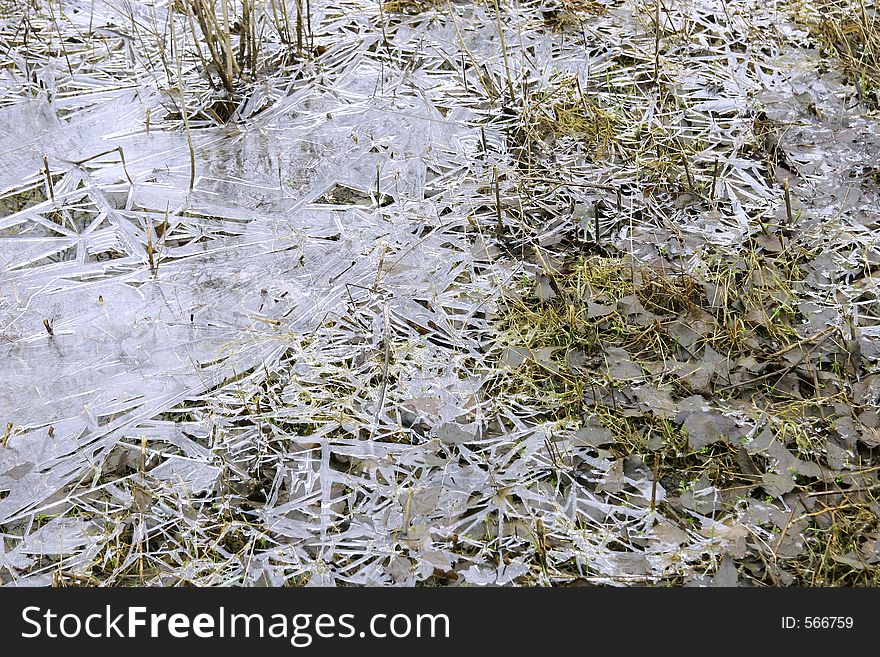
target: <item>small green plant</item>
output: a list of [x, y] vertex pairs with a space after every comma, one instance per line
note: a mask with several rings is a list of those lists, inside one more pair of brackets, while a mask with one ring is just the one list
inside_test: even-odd
[[556, 76], [549, 86], [535, 93], [528, 98], [528, 105], [523, 113], [524, 132], [535, 142], [544, 142], [552, 138], [568, 137], [582, 140], [584, 144], [593, 148], [593, 157], [598, 161], [614, 150], [622, 124], [621, 120], [615, 112], [604, 107], [594, 98], [582, 91], [577, 76]]
[[880, 108], [880, 23], [875, 12], [866, 10], [866, 4], [860, 0], [820, 0], [814, 4], [806, 5], [813, 12], [805, 18], [812, 34], [820, 43], [825, 53], [842, 61], [847, 75], [863, 101], [875, 109]]

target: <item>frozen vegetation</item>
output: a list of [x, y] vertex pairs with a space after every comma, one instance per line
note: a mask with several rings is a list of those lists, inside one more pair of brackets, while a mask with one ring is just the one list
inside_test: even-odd
[[5, 585], [755, 585], [880, 584], [880, 406], [880, 246], [880, 21], [873, 0], [539, 0], [532, 1], [304, 0], [0, 0], [0, 581]]

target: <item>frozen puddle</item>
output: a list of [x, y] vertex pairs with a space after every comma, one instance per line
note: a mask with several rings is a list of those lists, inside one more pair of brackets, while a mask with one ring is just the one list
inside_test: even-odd
[[[515, 584], [590, 578], [601, 583], [653, 582], [702, 574], [726, 554], [743, 557], [749, 535], [743, 517], [772, 513], [754, 500], [731, 515], [713, 511], [721, 493], [704, 482], [692, 490], [688, 524], [674, 523], [655, 510], [670, 494], [640, 458], [613, 459], [597, 428], [544, 420], [538, 410], [485, 394], [498, 374], [497, 301], [518, 277], [537, 273], [532, 246], [553, 249], [569, 233], [593, 228], [586, 209], [620, 203], [605, 229], [608, 243], [642, 258], [665, 251], [698, 268], [703, 244], [733, 248], [746, 238], [756, 217], [775, 222], [784, 210], [781, 189], [767, 182], [761, 163], [744, 155], [757, 102], [774, 121], [792, 123], [779, 144], [799, 166], [800, 186], [792, 184], [796, 210], [815, 209], [814, 238], [854, 239], [866, 253], [875, 246], [876, 185], [841, 193], [843, 171], [857, 156], [866, 171], [877, 144], [876, 123], [855, 110], [841, 129], [827, 117], [840, 110], [841, 80], [817, 78], [809, 53], [785, 42], [765, 52], [744, 45], [752, 28], [767, 34], [779, 20], [792, 44], [804, 35], [758, 2], [728, 2], [728, 24], [718, 3], [672, 3], [666, 14], [664, 67], [675, 109], [640, 91], [652, 77], [654, 39], [643, 2], [608, 2], [563, 24], [557, 5], [506, 7], [503, 54], [496, 14], [479, 4], [413, 7], [414, 15], [379, 11], [373, 2], [312, 3], [312, 56], [299, 63], [266, 24], [265, 71], [237, 100], [233, 120], [224, 124], [192, 50], [181, 64], [188, 128], [182, 120], [174, 61], [163, 66], [158, 40], [130, 25], [167, 26], [169, 2], [113, 4], [70, 1], [59, 24], [38, 12], [30, 14], [31, 48], [25, 53], [16, 31], [20, 16], [0, 20], [0, 32], [11, 45], [0, 82], [0, 445], [0, 583], [47, 584], [66, 577], [160, 584]], [[720, 210], [701, 213], [643, 189], [647, 164], [638, 158], [598, 157], [596, 145], [561, 136], [547, 159], [575, 183], [567, 198], [525, 165], [517, 137], [528, 124], [502, 101], [507, 86], [541, 93], [575, 74], [619, 124], [624, 144], [681, 124], [696, 153], [692, 184], [708, 185], [715, 161]], [[852, 268], [861, 256], [839, 252], [814, 265], [817, 290], [840, 284], [820, 272]], [[827, 294], [805, 295], [805, 313], [841, 322]], [[529, 185], [555, 214], [550, 222], [521, 191]], [[511, 238], [500, 245], [494, 235], [500, 201]], [[870, 353], [875, 335], [863, 322], [861, 352]], [[191, 38], [183, 15], [175, 13], [178, 38]], [[676, 30], [698, 36], [677, 50]], [[862, 281], [842, 292], [856, 299]]]
[[[213, 488], [224, 471], [246, 476], [249, 464], [223, 466], [262, 448], [272, 422], [307, 426], [311, 418], [299, 411], [296, 378], [275, 383], [292, 405], [251, 426], [236, 426], [237, 405], [265, 391], [272, 376], [295, 376], [323, 388], [329, 369], [358, 361], [385, 377], [382, 390], [352, 390], [348, 412], [374, 418], [367, 428], [377, 439], [388, 434], [394, 407], [408, 400], [416, 414], [423, 404], [451, 421], [450, 405], [464, 406], [476, 384], [455, 377], [454, 362], [431, 351], [474, 350], [475, 340], [461, 332], [481, 327], [473, 307], [491, 291], [491, 278], [472, 276], [476, 252], [463, 213], [441, 219], [438, 213], [460, 205], [467, 155], [478, 139], [466, 108], [440, 115], [420, 87], [437, 94], [426, 75], [379, 67], [367, 51], [380, 38], [356, 15], [345, 39], [335, 39], [329, 69], [309, 85], [287, 80], [264, 92], [275, 96], [271, 107], [240, 126], [193, 129], [197, 176], [194, 190], [188, 193], [189, 155], [185, 134], [162, 127], [163, 98], [147, 83], [113, 90], [62, 120], [44, 94], [2, 107], [0, 120], [11, 143], [0, 159], [1, 183], [11, 190], [31, 180], [44, 192], [43, 155], [53, 171], [53, 196], [0, 218], [0, 319], [0, 407], [13, 428], [0, 457], [0, 525], [20, 528], [23, 520], [76, 507], [86, 498], [109, 494], [112, 506], [129, 503], [117, 486], [103, 483], [120, 461], [110, 454], [117, 445], [145, 446], [152, 477], [196, 494]], [[326, 536], [330, 489], [325, 426], [306, 442], [325, 447], [275, 456], [291, 486], [323, 489], [304, 509], [318, 517], [316, 528], [295, 530], [296, 536]], [[399, 383], [398, 363], [375, 365], [392, 339], [414, 364]], [[268, 529], [285, 534], [284, 505], [264, 513]], [[348, 450], [385, 456], [385, 449], [367, 447], [362, 435]], [[78, 166], [74, 163], [119, 146], [125, 155], [125, 168], [116, 152]], [[436, 334], [443, 347], [433, 349], [414, 336]], [[16, 548], [22, 554], [32, 553], [36, 537]], [[319, 468], [301, 484], [297, 470]], [[331, 424], [358, 434], [342, 417]], [[357, 374], [339, 374], [358, 387]], [[382, 84], [395, 93], [376, 94]], [[333, 336], [320, 326], [337, 325]], [[60, 74], [47, 65], [40, 74]]]

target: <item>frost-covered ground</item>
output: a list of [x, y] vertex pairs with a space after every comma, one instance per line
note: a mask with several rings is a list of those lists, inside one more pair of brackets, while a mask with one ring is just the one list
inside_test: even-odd
[[[814, 533], [828, 530], [824, 502], [856, 494], [862, 530], [847, 544], [832, 554], [856, 574], [876, 571], [878, 529], [874, 478], [878, 435], [877, 308], [880, 126], [847, 75], [823, 56], [807, 28], [817, 7], [750, 0], [639, 1], [486, 3], [312, 2], [301, 45], [285, 42], [270, 3], [257, 3], [260, 66], [237, 81], [234, 97], [219, 89], [203, 35], [179, 2], [1, 1], [0, 6], [0, 582], [11, 585], [71, 584], [412, 585], [594, 583], [811, 583], [802, 561]], [[553, 413], [547, 389], [523, 387], [523, 367], [560, 367], [554, 352], [533, 351], [510, 302], [532, 294], [550, 303], [568, 259], [592, 254], [610, 262], [668, 267], [703, 284], [699, 310], [668, 318], [648, 312], [636, 298], [608, 302], [579, 289], [589, 319], [613, 312], [639, 323], [673, 324], [679, 352], [652, 366], [618, 346], [597, 349], [614, 400], [588, 389], [579, 414]], [[744, 254], [735, 285], [764, 290], [779, 306], [743, 314], [768, 362], [733, 360], [701, 329], [727, 313], [713, 269], [723, 254]], [[651, 459], [650, 431], [644, 450], [623, 448], [617, 427], [648, 414], [680, 433], [700, 464], [692, 478]], [[815, 400], [787, 419], [765, 398], [734, 396], [757, 376], [770, 380], [792, 400]], [[711, 473], [714, 460], [738, 464], [751, 483], [723, 486]], [[784, 296], [745, 255], [788, 266]], [[574, 349], [560, 361], [580, 377]]]

